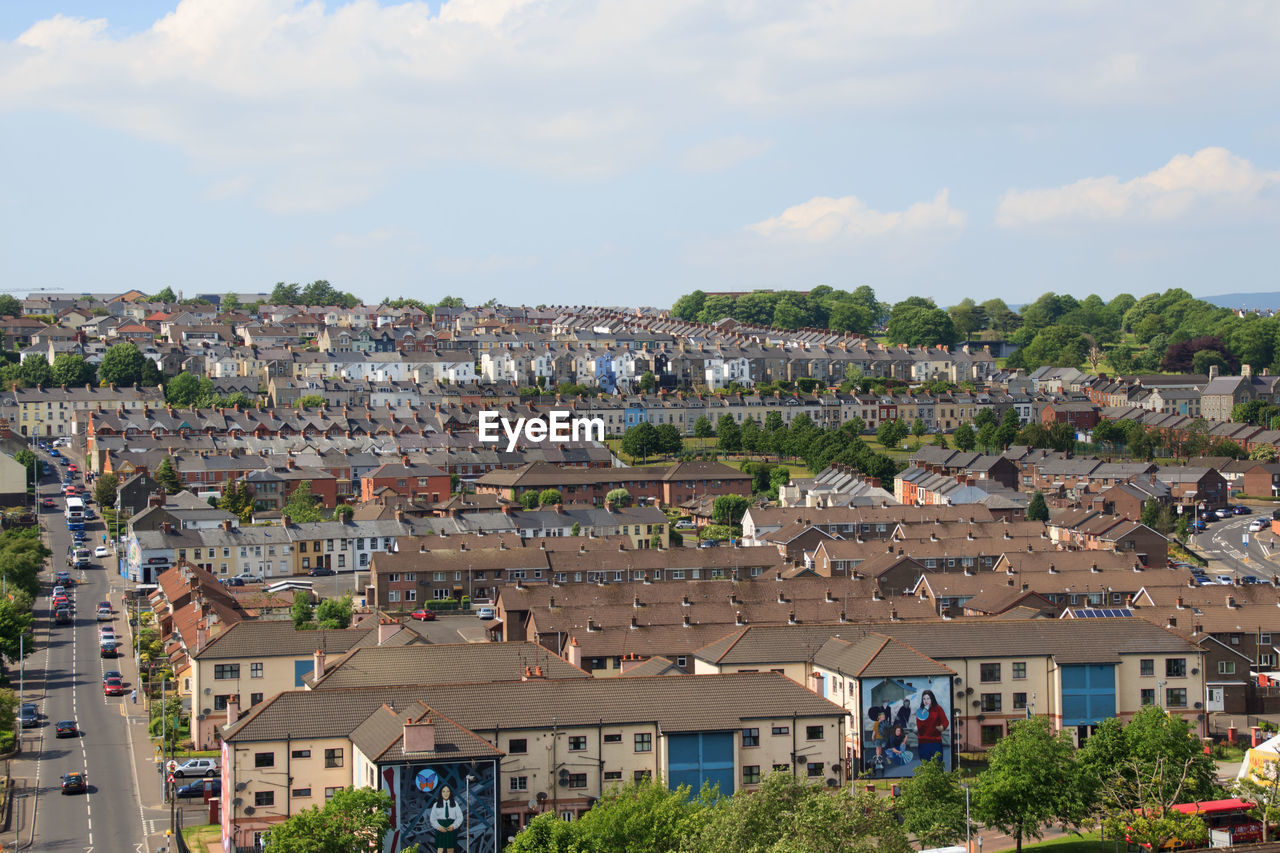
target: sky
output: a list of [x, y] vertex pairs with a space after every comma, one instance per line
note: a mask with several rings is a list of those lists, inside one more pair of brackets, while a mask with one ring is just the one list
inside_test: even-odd
[[966, 296], [1028, 302], [1044, 291], [1108, 296], [1182, 287], [1198, 295], [1275, 290], [1280, 209], [1280, 3], [903, 0], [455, 0], [416, 3], [285, 0], [5, 0], [0, 5], [0, 287], [7, 290], [249, 292], [322, 278], [370, 302], [397, 296], [534, 304], [668, 305], [688, 291], [873, 287], [883, 301], [919, 294], [949, 306]]

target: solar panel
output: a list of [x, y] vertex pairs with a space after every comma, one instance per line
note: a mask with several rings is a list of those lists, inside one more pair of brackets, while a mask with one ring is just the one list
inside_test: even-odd
[[1073, 610], [1073, 615], [1079, 618], [1127, 618], [1133, 615], [1131, 609], [1121, 608], [1080, 608]]

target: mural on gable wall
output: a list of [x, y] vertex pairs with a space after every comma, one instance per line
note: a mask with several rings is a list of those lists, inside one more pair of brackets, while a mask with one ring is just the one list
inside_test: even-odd
[[953, 768], [951, 728], [953, 715], [950, 680], [947, 676], [863, 679], [860, 686], [861, 736], [861, 774], [867, 776], [894, 777], [912, 776], [922, 762], [938, 757], [947, 771]]
[[[478, 761], [474, 763], [415, 763], [385, 767], [381, 769], [382, 789], [392, 796], [391, 829], [384, 840], [383, 853], [395, 853], [414, 844], [422, 851], [444, 851], [448, 853], [498, 853], [498, 809], [495, 762]], [[474, 777], [468, 786], [467, 775]]]

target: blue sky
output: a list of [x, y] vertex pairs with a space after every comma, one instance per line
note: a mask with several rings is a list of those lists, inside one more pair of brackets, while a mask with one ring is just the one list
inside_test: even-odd
[[668, 304], [687, 290], [871, 286], [890, 302], [917, 293], [950, 305], [966, 295], [1022, 303], [1047, 290], [1109, 295], [1179, 286], [1197, 293], [1274, 290], [1280, 202], [1280, 4], [1268, 2], [1031, 3], [996, 0], [791, 0], [781, 3], [717, 0], [448, 0], [442, 3], [306, 2], [299, 0], [7, 0], [0, 4], [0, 268], [5, 288], [247, 290], [322, 277], [373, 302], [387, 295], [558, 304]]

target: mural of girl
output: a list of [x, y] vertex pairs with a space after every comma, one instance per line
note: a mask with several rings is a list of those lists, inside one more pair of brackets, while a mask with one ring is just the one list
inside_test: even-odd
[[942, 740], [944, 731], [948, 728], [950, 723], [945, 711], [940, 707], [932, 690], [926, 689], [921, 692], [920, 707], [916, 712], [918, 749], [921, 762], [928, 762], [936, 755], [944, 760]]
[[441, 788], [440, 799], [430, 810], [429, 819], [435, 830], [435, 846], [437, 853], [454, 853], [457, 843], [458, 830], [463, 821], [463, 809], [454, 802], [451, 788], [447, 784]]
[[904, 766], [910, 763], [913, 757], [911, 752], [906, 748], [907, 736], [906, 729], [900, 725], [894, 725], [887, 739], [887, 744], [885, 750], [885, 756], [890, 763], [900, 766]]

